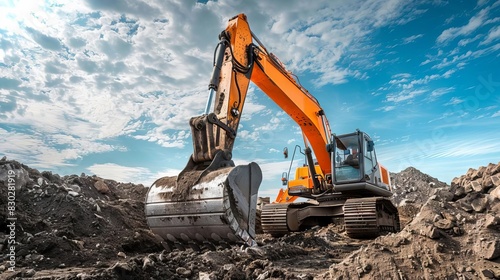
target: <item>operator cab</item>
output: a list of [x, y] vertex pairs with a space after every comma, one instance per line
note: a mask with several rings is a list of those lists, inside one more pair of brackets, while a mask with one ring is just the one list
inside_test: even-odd
[[334, 190], [344, 193], [351, 193], [387, 196], [391, 196], [390, 187], [390, 183], [387, 170], [380, 170], [385, 169], [378, 164], [374, 147], [374, 143], [366, 133], [357, 130], [356, 132], [338, 136], [334, 135], [332, 141], [333, 145], [333, 149], [329, 149], [331, 153]]

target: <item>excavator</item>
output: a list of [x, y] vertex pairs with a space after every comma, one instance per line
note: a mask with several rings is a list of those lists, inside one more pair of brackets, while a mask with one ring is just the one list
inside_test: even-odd
[[[268, 51], [251, 30], [245, 14], [239, 14], [229, 20], [227, 27], [219, 34], [219, 42], [215, 49], [207, 103], [204, 114], [190, 118], [193, 152], [183, 170], [176, 176], [162, 177], [154, 182], [146, 194], [145, 211], [148, 225], [153, 232], [163, 238], [165, 247], [169, 250], [191, 248], [199, 251], [201, 247], [214, 248], [218, 246], [227, 247], [235, 244], [256, 245], [256, 220], [261, 220], [260, 228], [266, 233], [277, 236], [319, 225], [328, 224], [336, 219], [343, 218], [347, 235], [357, 238], [369, 238], [388, 232], [399, 231], [399, 219], [397, 209], [388, 199], [392, 194], [388, 171], [377, 162], [373, 142], [367, 134], [358, 130], [353, 133], [338, 136], [332, 133], [324, 111], [317, 100], [298, 81], [294, 74], [287, 70], [277, 57]], [[305, 164], [297, 168], [293, 180], [283, 179], [287, 186], [280, 194], [274, 203], [265, 204], [257, 218], [258, 191], [262, 180], [262, 172], [257, 162], [235, 166], [232, 153], [250, 81], [260, 89], [297, 123], [303, 133]], [[305, 198], [306, 202], [293, 202], [297, 197]]]

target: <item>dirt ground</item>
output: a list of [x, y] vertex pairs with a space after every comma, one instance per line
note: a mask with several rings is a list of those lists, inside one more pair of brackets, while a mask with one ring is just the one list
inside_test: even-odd
[[[144, 198], [147, 190], [144, 186], [117, 182], [83, 174], [62, 177], [48, 172], [40, 172], [18, 162], [2, 159], [0, 163], [0, 270], [0, 279], [260, 279], [500, 279], [500, 163], [474, 169], [446, 184], [411, 168], [392, 175], [395, 195], [394, 202], [398, 207], [404, 228], [399, 233], [382, 236], [372, 240], [359, 240], [348, 238], [339, 225], [313, 228], [301, 233], [292, 233], [280, 238], [263, 235], [257, 236], [259, 246], [197, 251], [190, 250], [169, 252], [165, 251], [158, 238], [149, 231], [144, 216]], [[12, 222], [15, 222], [15, 264], [11, 262]], [[15, 187], [15, 208], [9, 208], [9, 191]]]

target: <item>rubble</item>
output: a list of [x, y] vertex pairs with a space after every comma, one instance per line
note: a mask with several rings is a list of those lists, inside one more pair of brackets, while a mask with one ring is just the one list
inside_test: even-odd
[[[405, 226], [401, 232], [384, 236], [371, 240], [358, 240], [347, 237], [341, 226], [334, 224], [324, 227], [317, 227], [298, 233], [291, 233], [279, 238], [258, 234], [258, 247], [238, 247], [180, 251], [167, 252], [161, 244], [161, 240], [148, 229], [144, 215], [144, 198], [147, 190], [144, 186], [118, 182], [85, 174], [64, 176], [36, 170], [17, 162], [3, 158], [0, 163], [0, 205], [8, 205], [9, 178], [15, 178], [10, 186], [15, 189], [15, 212], [10, 214], [8, 207], [0, 207], [0, 279], [256, 279], [500, 279], [500, 163], [469, 170], [466, 174], [453, 179], [449, 185], [412, 168], [391, 174], [396, 194], [394, 198]], [[9, 220], [15, 215], [15, 268], [10, 271]]]
[[[500, 199], [490, 194], [499, 192], [499, 186], [485, 182], [494, 182], [488, 178], [496, 178], [500, 171], [500, 163], [474, 169], [470, 168], [466, 174], [453, 179], [450, 187], [443, 187], [432, 192], [430, 198], [422, 206], [411, 222], [399, 233], [379, 237], [372, 242], [366, 245], [338, 264], [334, 264], [329, 268], [329, 272], [321, 276], [326, 279], [365, 279], [402, 279], [500, 279], [500, 232], [498, 227], [500, 212]], [[370, 264], [372, 269], [368, 272], [359, 273], [359, 266]], [[402, 245], [396, 246], [399, 240]]]

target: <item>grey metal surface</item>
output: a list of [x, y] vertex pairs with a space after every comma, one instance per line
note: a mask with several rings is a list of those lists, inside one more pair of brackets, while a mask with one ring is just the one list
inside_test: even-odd
[[201, 245], [209, 243], [217, 244], [222, 243], [239, 243], [243, 242], [249, 245], [255, 245], [255, 217], [257, 193], [262, 177], [261, 171], [257, 164], [252, 164], [217, 170], [191, 187], [186, 191], [181, 191], [188, 195], [177, 196], [178, 191], [175, 178], [163, 178], [159, 180], [150, 188], [146, 198], [145, 212], [148, 224], [152, 231], [162, 237], [165, 241], [175, 244], [182, 244], [187, 245], [195, 243]]

